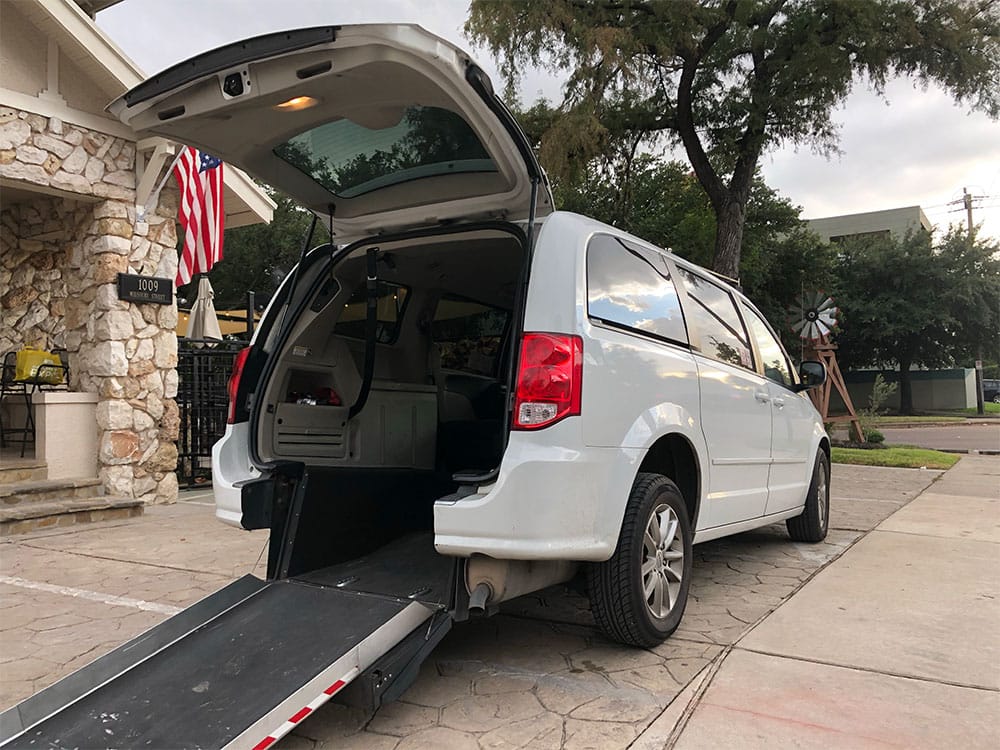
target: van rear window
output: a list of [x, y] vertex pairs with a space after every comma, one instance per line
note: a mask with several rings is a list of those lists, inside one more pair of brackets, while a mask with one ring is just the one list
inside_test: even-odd
[[369, 128], [345, 118], [326, 123], [297, 135], [274, 149], [276, 155], [309, 176], [332, 193], [342, 198], [351, 198], [402, 182], [447, 174], [497, 171], [497, 167], [469, 124], [457, 113], [438, 107], [411, 106], [402, 110], [398, 121], [384, 128]]
[[[404, 312], [409, 292], [407, 287], [388, 282], [378, 282], [378, 292], [376, 341], [380, 343], [394, 343], [398, 335], [399, 325]], [[334, 332], [339, 335], [357, 339], [365, 339], [367, 303], [367, 288], [363, 282], [355, 290], [344, 306], [343, 310], [334, 327]]]
[[588, 312], [590, 317], [616, 327], [624, 328], [670, 341], [684, 344], [688, 341], [684, 318], [676, 289], [665, 264], [656, 254], [643, 248], [627, 245], [617, 238], [606, 235], [596, 235], [589, 244], [587, 254], [588, 294]]

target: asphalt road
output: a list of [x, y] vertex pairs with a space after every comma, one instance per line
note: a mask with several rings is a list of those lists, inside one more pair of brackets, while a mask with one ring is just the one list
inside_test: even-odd
[[993, 422], [980, 424], [897, 428], [884, 428], [880, 431], [885, 435], [886, 443], [912, 445], [940, 450], [961, 450], [1000, 451], [1000, 423]]

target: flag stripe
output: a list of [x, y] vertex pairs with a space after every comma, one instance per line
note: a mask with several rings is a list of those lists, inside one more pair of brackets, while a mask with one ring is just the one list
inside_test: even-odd
[[183, 228], [184, 243], [179, 260], [175, 283], [179, 286], [189, 283], [196, 274], [208, 272], [222, 257], [224, 230], [223, 181], [223, 167], [222, 162], [187, 146], [174, 169], [180, 190], [179, 220]]

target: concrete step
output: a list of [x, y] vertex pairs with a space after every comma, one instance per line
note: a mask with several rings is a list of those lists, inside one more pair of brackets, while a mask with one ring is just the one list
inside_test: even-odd
[[14, 482], [0, 484], [0, 507], [15, 505], [71, 499], [93, 498], [101, 492], [101, 482], [99, 478], [89, 478], [50, 480], [46, 479]]
[[0, 506], [0, 537], [71, 526], [82, 523], [125, 519], [140, 516], [144, 511], [144, 504], [138, 499], [103, 496], [80, 498], [67, 498], [42, 502], [34, 502]]
[[11, 483], [47, 479], [47, 464], [43, 461], [32, 459], [5, 459], [0, 460], [0, 485]]

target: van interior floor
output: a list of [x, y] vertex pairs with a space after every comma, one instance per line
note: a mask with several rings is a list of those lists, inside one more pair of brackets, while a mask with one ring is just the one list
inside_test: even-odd
[[408, 534], [362, 557], [296, 576], [297, 581], [350, 591], [376, 594], [403, 599], [411, 599], [431, 604], [448, 605], [452, 588], [456, 559], [438, 554], [435, 549], [433, 531]]

